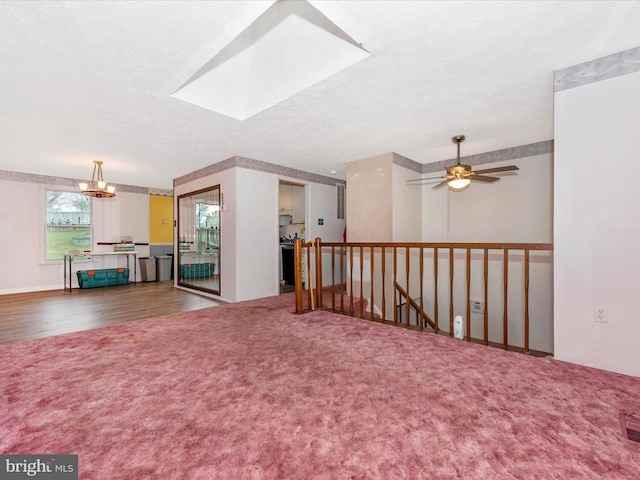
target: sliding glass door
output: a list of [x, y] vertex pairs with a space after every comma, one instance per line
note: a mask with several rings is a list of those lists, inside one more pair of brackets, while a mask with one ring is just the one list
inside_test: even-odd
[[178, 197], [178, 239], [179, 243], [178, 260], [178, 285], [221, 295], [220, 288], [220, 215], [221, 205], [220, 184], [212, 187], [182, 195]]

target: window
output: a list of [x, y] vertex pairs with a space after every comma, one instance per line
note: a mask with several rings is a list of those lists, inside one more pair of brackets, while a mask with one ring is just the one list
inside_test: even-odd
[[91, 210], [90, 198], [80, 193], [54, 190], [46, 190], [46, 222], [45, 231], [46, 261], [53, 261], [63, 260], [64, 254], [71, 250], [90, 250], [92, 245], [91, 232]]

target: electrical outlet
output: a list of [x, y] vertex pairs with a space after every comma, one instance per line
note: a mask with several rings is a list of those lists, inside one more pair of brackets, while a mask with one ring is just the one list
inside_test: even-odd
[[595, 322], [604, 323], [608, 323], [608, 310], [607, 306], [595, 306], [594, 309], [594, 318]]

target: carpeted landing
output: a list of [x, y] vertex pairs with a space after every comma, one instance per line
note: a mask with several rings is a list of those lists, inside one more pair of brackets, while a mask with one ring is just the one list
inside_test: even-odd
[[467, 343], [433, 335], [318, 311], [301, 316], [293, 315], [293, 296], [288, 295], [210, 308], [0, 347], [0, 453], [78, 453], [81, 480], [202, 479], [395, 479], [637, 479], [640, 471], [640, 445], [621, 436], [618, 411], [640, 412], [640, 379]]

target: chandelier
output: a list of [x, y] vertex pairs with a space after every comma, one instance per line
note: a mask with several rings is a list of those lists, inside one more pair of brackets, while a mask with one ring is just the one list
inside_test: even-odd
[[103, 161], [94, 161], [94, 167], [91, 181], [89, 183], [81, 182], [79, 183], [79, 187], [82, 193], [90, 197], [101, 198], [110, 198], [115, 196], [115, 187], [107, 184], [103, 179], [102, 167]]

